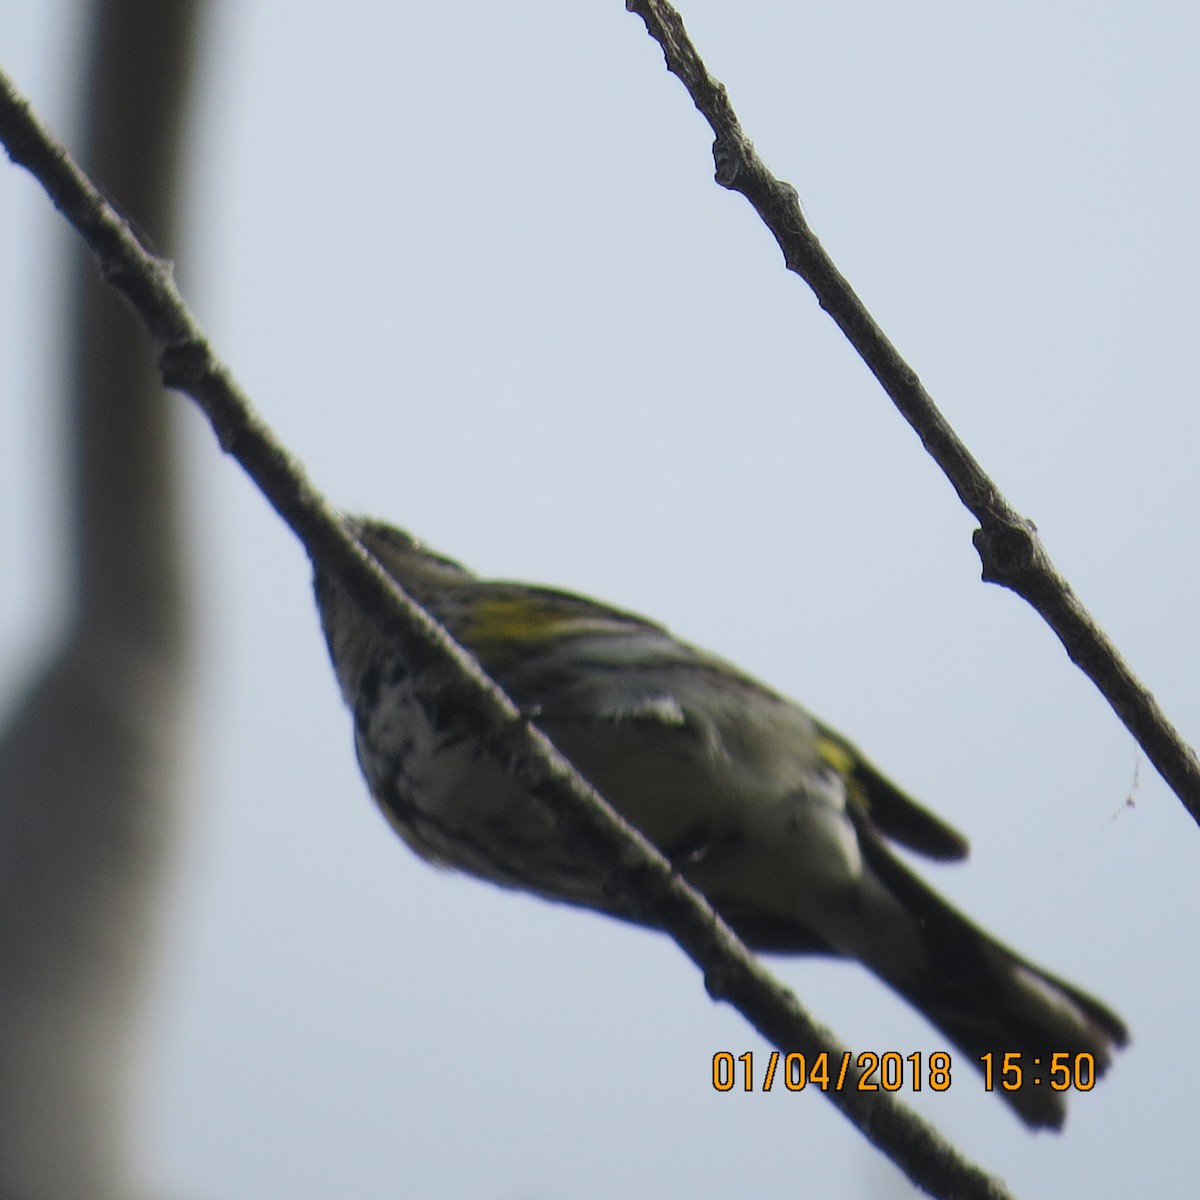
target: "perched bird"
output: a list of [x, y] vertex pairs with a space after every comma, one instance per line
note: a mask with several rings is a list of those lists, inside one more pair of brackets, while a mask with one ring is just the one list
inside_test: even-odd
[[[484, 580], [384, 522], [355, 518], [353, 530], [388, 573], [436, 618], [615, 808], [663, 852], [753, 949], [786, 953], [818, 952], [856, 958], [921, 1011], [979, 1070], [980, 1056], [992, 1052], [997, 1076], [1006, 1053], [1022, 1055], [1024, 1086], [1012, 1092], [993, 1085], [1030, 1126], [1061, 1127], [1065, 1114], [1064, 1095], [1047, 1084], [1053, 1054], [1090, 1054], [1099, 1075], [1128, 1036], [1122, 1021], [1100, 1002], [1027, 962], [986, 934], [931, 890], [889, 848], [888, 839], [935, 859], [962, 859], [969, 850], [965, 838], [890, 783], [853, 745], [798, 706], [724, 661], [676, 639], [659, 624], [580, 596], [524, 584]], [[358, 761], [377, 803], [400, 835], [421, 857], [501, 884], [641, 923], [652, 923], [570, 853], [552, 820], [469, 734], [459, 716], [414, 684], [414, 668], [332, 579], [317, 570], [315, 590], [326, 639], [345, 701], [353, 713]]]

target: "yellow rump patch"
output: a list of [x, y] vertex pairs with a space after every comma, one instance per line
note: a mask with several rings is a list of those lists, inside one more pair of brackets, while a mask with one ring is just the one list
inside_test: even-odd
[[824, 763], [837, 773], [844, 783], [849, 801], [864, 810], [869, 810], [869, 802], [866, 790], [857, 777], [858, 760], [847, 746], [826, 736], [819, 736], [817, 744], [818, 755]]

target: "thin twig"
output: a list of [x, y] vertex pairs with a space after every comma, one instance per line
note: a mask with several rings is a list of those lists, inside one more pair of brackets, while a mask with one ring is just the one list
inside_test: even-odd
[[[29, 169], [98, 257], [105, 277], [126, 296], [159, 343], [163, 381], [191, 396], [210, 419], [222, 447], [232, 454], [303, 543], [307, 551], [412, 658], [415, 674], [427, 663], [453, 665], [458, 671], [453, 693], [445, 698], [473, 721], [478, 738], [553, 816], [584, 858], [605, 872], [684, 949], [703, 972], [711, 996], [731, 1003], [779, 1049], [840, 1060], [847, 1053], [747, 951], [698, 892], [685, 883], [651, 844], [620, 818], [482, 672], [477, 663], [391, 580], [364, 550], [249, 404], [178, 294], [169, 264], [146, 251], [0, 73], [0, 134], [13, 161]], [[938, 1197], [1001, 1200], [1009, 1195], [1003, 1185], [963, 1158], [938, 1132], [885, 1092], [861, 1092], [854, 1086], [827, 1091], [828, 1098], [921, 1188]]]
[[1200, 824], [1200, 761], [1053, 564], [1032, 522], [1015, 511], [942, 415], [910, 365], [903, 359], [820, 244], [803, 215], [795, 188], [770, 173], [741, 127], [723, 85], [711, 76], [688, 36], [679, 13], [665, 0], [627, 0], [626, 8], [642, 18], [651, 37], [661, 45], [668, 70], [677, 75], [716, 136], [713, 149], [717, 184], [745, 196], [778, 242], [787, 267], [805, 280], [917, 434], [979, 524], [972, 538], [982, 562], [982, 579], [1008, 587], [1034, 607], [1062, 642], [1070, 658], [1092, 680], [1194, 819]]

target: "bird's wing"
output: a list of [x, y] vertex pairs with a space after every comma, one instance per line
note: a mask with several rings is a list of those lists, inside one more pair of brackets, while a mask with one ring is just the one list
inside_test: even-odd
[[[568, 592], [495, 582], [473, 598], [468, 616], [452, 629], [503, 689], [536, 720], [604, 717], [682, 726], [691, 723], [686, 703], [680, 704], [665, 679], [684, 671], [719, 672], [738, 687], [781, 697], [730, 664], [673, 637], [664, 627], [632, 613]], [[966, 837], [901, 791], [842, 736], [814, 721], [819, 757], [844, 780], [854, 816], [900, 844], [937, 860], [957, 860], [967, 856], [969, 846]], [[562, 640], [571, 639], [570, 661], [564, 662]]]
[[852, 813], [857, 821], [864, 821], [884, 835], [909, 849], [938, 860], [962, 860], [969, 854], [969, 842], [965, 836], [903, 792], [867, 760], [858, 749], [830, 729], [817, 723], [819, 754], [845, 781]]

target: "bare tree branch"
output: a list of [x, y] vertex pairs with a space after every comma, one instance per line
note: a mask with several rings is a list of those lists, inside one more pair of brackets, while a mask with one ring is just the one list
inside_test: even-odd
[[[178, 515], [175, 413], [165, 404], [156, 366], [135, 316], [100, 282], [91, 256], [73, 246], [68, 319], [62, 325], [70, 511], [69, 625], [50, 663], [29, 686], [0, 738], [0, 1193], [26, 1200], [124, 1200], [137, 1192], [138, 1151], [130, 1125], [130, 1077], [161, 910], [161, 895], [175, 821], [177, 747], [188, 652]], [[151, 6], [136, 0], [102, 0], [89, 6], [87, 61], [79, 100], [87, 159], [108, 189], [164, 247], [173, 243], [180, 144], [198, 0]]]
[[[104, 276], [128, 298], [162, 348], [160, 361], [165, 381], [193, 398], [210, 419], [222, 447], [234, 456], [301, 540], [309, 554], [403, 650], [417, 679], [430, 667], [455, 669], [455, 678], [438, 696], [472, 721], [480, 741], [552, 816], [583, 858], [600, 869], [678, 943], [703, 972], [711, 996], [734, 1004], [777, 1048], [840, 1059], [845, 1052], [756, 961], [701, 896], [674, 873], [668, 861], [634, 829], [624, 822], [482, 672], [478, 666], [371, 558], [255, 412], [209, 344], [175, 288], [169, 264], [147, 252], [62, 149], [49, 136], [5, 77], [0, 73], [0, 134], [13, 160], [31, 171], [99, 258]], [[885, 1092], [861, 1092], [852, 1086], [827, 1092], [829, 1099], [921, 1188], [937, 1197], [1000, 1200], [1009, 1195], [1003, 1185], [963, 1158], [938, 1132]]]
[[1053, 564], [1032, 521], [1016, 513], [943, 416], [909, 364], [903, 359], [820, 244], [804, 217], [795, 189], [769, 172], [740, 125], [723, 85], [711, 76], [687, 34], [678, 11], [665, 0], [627, 0], [626, 8], [642, 18], [651, 37], [661, 45], [668, 70], [677, 75], [716, 136], [713, 149], [717, 184], [745, 196], [778, 242], [787, 267], [804, 279], [904, 416], [980, 525], [972, 537], [983, 564], [982, 579], [1004, 585], [1028, 601], [1057, 635], [1071, 658], [1092, 680], [1194, 819], [1200, 823], [1200, 761]]

